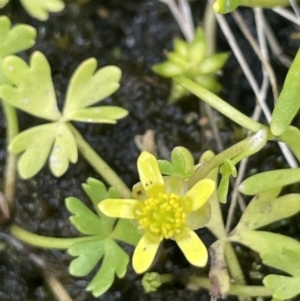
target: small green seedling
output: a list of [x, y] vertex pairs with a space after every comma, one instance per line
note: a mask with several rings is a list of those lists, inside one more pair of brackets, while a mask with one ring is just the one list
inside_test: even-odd
[[[204, 33], [202, 29], [198, 28], [193, 42], [189, 43], [180, 39], [174, 39], [174, 51], [167, 54], [168, 60], [164, 62], [154, 65], [152, 69], [156, 73], [164, 77], [171, 78], [181, 75], [193, 80], [207, 89], [213, 92], [217, 92], [221, 90], [221, 86], [218, 82], [214, 74], [223, 67], [227, 60], [229, 55], [228, 53], [223, 53], [208, 55], [206, 54], [207, 46]], [[171, 92], [169, 98], [169, 103], [174, 103], [184, 96], [188, 94], [188, 92], [184, 87], [173, 81]]]
[[50, 123], [33, 127], [19, 134], [12, 142], [8, 149], [13, 153], [22, 153], [18, 163], [19, 174], [26, 179], [32, 177], [41, 169], [50, 154], [49, 163], [50, 169], [54, 175], [58, 177], [65, 173], [70, 162], [75, 163], [77, 159], [77, 144], [69, 122], [73, 121], [116, 124], [116, 120], [124, 117], [128, 114], [127, 110], [114, 106], [90, 107], [97, 102], [104, 99], [118, 89], [121, 76], [121, 70], [114, 66], [108, 66], [96, 71], [97, 61], [93, 58], [84, 61], [75, 71], [70, 81], [63, 110], [61, 113], [57, 107], [57, 102], [51, 76], [51, 71], [48, 61], [42, 53], [36, 51], [31, 57], [29, 65], [18, 56], [11, 56], [4, 59], [3, 64], [4, 73], [12, 85], [1, 85], [0, 90], [0, 97], [9, 104], [30, 114], [50, 121]]

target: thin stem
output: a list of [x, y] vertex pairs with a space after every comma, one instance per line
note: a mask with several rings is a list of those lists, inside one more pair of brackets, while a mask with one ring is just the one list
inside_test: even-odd
[[68, 124], [69, 129], [71, 130], [75, 137], [78, 148], [83, 156], [91, 165], [103, 178], [110, 185], [116, 188], [119, 192], [123, 198], [128, 198], [131, 196], [131, 192], [124, 182], [122, 180], [112, 169], [93, 149], [84, 139], [75, 127], [69, 123]]
[[[270, 289], [263, 286], [251, 286], [235, 284], [230, 284], [229, 294], [232, 295], [255, 297], [257, 296], [264, 297], [272, 296], [272, 292]], [[209, 290], [211, 286], [210, 279], [202, 277], [194, 276], [194, 275], [189, 278], [189, 285], [194, 286], [196, 286], [207, 289]]]
[[10, 105], [4, 101], [2, 101], [5, 116], [6, 120], [6, 145], [7, 143], [6, 150], [7, 154], [6, 155], [6, 166], [4, 180], [5, 181], [4, 186], [4, 195], [8, 205], [10, 211], [12, 211], [14, 207], [14, 201], [16, 181], [16, 173], [17, 157], [13, 154], [8, 151], [8, 147], [19, 131], [18, 121], [16, 112], [15, 108]]
[[[217, 155], [208, 161], [201, 163], [194, 173], [187, 182], [189, 188], [195, 185], [197, 182], [206, 177], [209, 172], [213, 169], [223, 164], [226, 159], [231, 159], [239, 156], [240, 161], [243, 157], [243, 152], [247, 156], [251, 156], [251, 149], [252, 141], [255, 141], [255, 135], [247, 138], [235, 144]], [[255, 153], [259, 150], [255, 149]]]
[[298, 19], [296, 15], [291, 12], [290, 10], [279, 7], [277, 7], [273, 9], [273, 11], [290, 21], [296, 24], [296, 25], [300, 25], [300, 19]]
[[59, 238], [47, 237], [35, 234], [28, 231], [22, 228], [15, 224], [13, 224], [10, 229], [11, 233], [18, 239], [27, 244], [37, 247], [49, 249], [58, 249], [63, 250], [67, 249], [72, 245], [77, 242], [85, 241], [90, 240], [95, 238], [96, 236], [81, 237], [73, 238]]

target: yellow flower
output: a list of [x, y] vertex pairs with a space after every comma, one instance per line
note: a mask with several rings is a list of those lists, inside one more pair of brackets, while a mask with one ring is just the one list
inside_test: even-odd
[[144, 151], [139, 157], [137, 163], [140, 181], [134, 188], [135, 194], [140, 199], [107, 199], [99, 203], [99, 209], [108, 216], [112, 217], [125, 218], [137, 220], [139, 227], [143, 230], [144, 234], [135, 249], [132, 260], [134, 269], [138, 273], [143, 273], [151, 266], [160, 244], [163, 239], [174, 239], [184, 254], [187, 260], [194, 266], [202, 267], [206, 265], [208, 254], [206, 248], [198, 236], [193, 230], [205, 225], [209, 221], [210, 215], [210, 207], [207, 202], [215, 189], [215, 182], [209, 179], [204, 179], [200, 181], [189, 190], [187, 190], [185, 181], [178, 177], [168, 177], [164, 179], [159, 170], [158, 163], [155, 157], [149, 153]]

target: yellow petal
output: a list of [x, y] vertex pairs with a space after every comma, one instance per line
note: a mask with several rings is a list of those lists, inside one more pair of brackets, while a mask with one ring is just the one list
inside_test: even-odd
[[210, 179], [203, 179], [198, 182], [186, 193], [184, 197], [188, 198], [189, 204], [188, 202], [189, 207], [186, 209], [190, 212], [196, 210], [205, 204], [208, 200], [214, 191], [216, 187], [216, 185], [214, 181]]
[[143, 151], [140, 155], [137, 162], [138, 171], [141, 182], [146, 192], [150, 197], [153, 196], [157, 196], [159, 192], [164, 192], [165, 188], [164, 181], [159, 169], [157, 159], [151, 154], [149, 152]]
[[132, 199], [105, 199], [98, 204], [98, 207], [101, 212], [110, 217], [121, 218], [135, 219], [134, 211], [134, 207], [143, 201], [140, 201]]
[[131, 195], [133, 199], [140, 200], [144, 200], [149, 197], [144, 189], [144, 188], [141, 182], [139, 182], [135, 184], [132, 189], [132, 195]]
[[159, 246], [160, 244], [161, 239], [158, 237], [154, 237], [147, 233], [145, 233], [145, 234], [140, 240], [138, 244], [135, 249], [132, 260], [133, 267], [136, 273], [142, 273], [149, 269], [149, 268], [153, 262]]
[[208, 257], [208, 253], [206, 248], [205, 246], [195, 232], [188, 228], [186, 228], [185, 233], [175, 237], [175, 239], [180, 249], [181, 249], [185, 256], [188, 261], [193, 265], [199, 267], [203, 267], [206, 265]]

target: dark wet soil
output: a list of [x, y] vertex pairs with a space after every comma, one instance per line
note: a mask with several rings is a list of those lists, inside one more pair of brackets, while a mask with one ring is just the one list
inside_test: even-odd
[[[168, 154], [174, 146], [182, 145], [190, 149], [197, 159], [204, 150], [211, 149], [216, 151], [216, 145], [213, 138], [208, 138], [209, 125], [199, 126], [200, 116], [198, 102], [193, 96], [175, 105], [167, 106], [166, 101], [171, 83], [152, 73], [150, 66], [165, 59], [164, 51], [172, 48], [172, 38], [182, 36], [166, 5], [154, 0], [92, 0], [80, 6], [76, 1], [68, 1], [65, 11], [52, 16], [47, 22], [40, 22], [29, 17], [23, 10], [19, 2], [12, 0], [10, 4], [0, 12], [9, 16], [14, 23], [27, 23], [37, 28], [38, 34], [37, 42], [33, 49], [22, 54], [26, 60], [33, 50], [43, 51], [51, 64], [53, 79], [60, 105], [62, 104], [70, 75], [83, 60], [89, 57], [96, 57], [100, 66], [112, 64], [121, 67], [123, 74], [120, 89], [105, 102], [124, 107], [130, 111], [130, 115], [113, 126], [107, 125], [75, 124], [81, 133], [94, 148], [131, 187], [138, 181], [135, 162], [139, 152], [134, 142], [134, 136], [152, 128], [155, 132], [155, 139], [160, 157]], [[112, 288], [103, 296], [95, 299], [85, 289], [91, 277], [77, 279], [68, 275], [68, 265], [71, 259], [64, 251], [46, 251], [15, 243], [8, 233], [9, 225], [0, 225], [0, 301], [51, 301], [55, 299], [47, 286], [41, 269], [34, 260], [34, 254], [46, 261], [46, 269], [55, 275], [68, 291], [74, 300], [133, 301], [168, 300], [177, 301], [205, 301], [211, 299], [205, 290], [194, 292], [185, 289], [183, 284], [177, 282], [163, 286], [155, 293], [145, 294], [140, 284], [140, 278], [135, 275], [130, 267], [124, 279], [116, 281]], [[64, 205], [64, 199], [69, 196], [76, 196], [88, 204], [88, 200], [80, 186], [89, 177], [100, 178], [83, 158], [79, 157], [78, 163], [71, 166], [65, 175], [58, 179], [54, 178], [46, 167], [33, 179], [26, 181], [18, 180], [16, 196], [16, 208], [13, 221], [26, 229], [38, 234], [57, 237], [73, 237], [79, 235], [68, 220], [69, 214]], [[254, 96], [235, 59], [231, 57], [220, 80], [224, 86], [223, 98], [247, 114], [251, 114], [254, 104]], [[197, 271], [189, 266], [175, 245], [168, 241], [165, 247], [168, 251], [167, 259], [158, 262], [154, 269], [162, 273], [170, 272], [179, 275], [191, 274]], [[270, 144], [258, 155], [251, 159], [251, 173], [286, 166], [280, 152], [275, 144]], [[278, 36], [286, 54], [293, 55], [298, 44], [289, 37], [294, 28], [270, 11], [267, 15]], [[224, 145], [228, 147], [240, 139], [238, 127], [220, 116], [218, 124]], [[3, 175], [5, 163], [5, 125], [3, 115], [0, 111], [0, 171]], [[242, 37], [240, 43], [255, 72], [259, 74], [259, 64]], [[19, 113], [21, 130], [42, 122], [23, 113]], [[195, 20], [202, 20], [205, 1], [198, 0], [191, 3]], [[273, 62], [278, 78], [282, 82], [287, 71], [274, 57]], [[247, 277], [251, 282], [249, 256], [246, 250], [240, 257], [245, 266]], [[218, 32], [218, 49], [222, 51], [230, 49], [223, 35]], [[203, 240], [208, 246], [214, 239], [208, 232], [202, 231]], [[244, 16], [249, 24], [253, 24], [253, 14], [243, 9]], [[294, 222], [288, 223], [294, 231], [300, 233]], [[236, 27], [236, 35], [242, 36]], [[291, 229], [287, 227], [285, 231], [290, 234]], [[229, 16], [228, 19], [233, 27], [233, 22]]]

